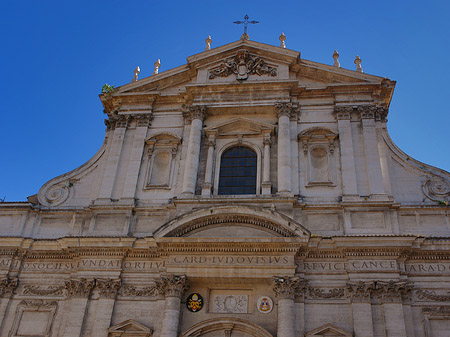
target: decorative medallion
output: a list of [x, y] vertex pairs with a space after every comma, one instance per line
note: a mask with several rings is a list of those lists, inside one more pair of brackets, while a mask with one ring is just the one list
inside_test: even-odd
[[260, 297], [257, 301], [257, 308], [259, 312], [264, 313], [269, 313], [272, 311], [273, 307], [273, 302], [271, 298], [267, 296], [262, 296], [264, 297]]
[[203, 299], [201, 295], [197, 293], [191, 293], [187, 298], [186, 304], [189, 311], [193, 312], [197, 312], [201, 310], [203, 307], [203, 303], [204, 305]]
[[270, 66], [261, 59], [260, 57], [251, 55], [248, 50], [242, 49], [244, 50], [239, 50], [233, 58], [228, 59], [218, 67], [209, 71], [209, 78], [212, 79], [219, 77], [227, 77], [234, 74], [237, 80], [246, 80], [249, 75], [268, 75], [273, 77], [277, 77], [277, 68]]

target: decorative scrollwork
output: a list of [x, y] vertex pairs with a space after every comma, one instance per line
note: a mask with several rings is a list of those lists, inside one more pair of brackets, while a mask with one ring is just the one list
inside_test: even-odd
[[234, 74], [237, 80], [246, 80], [249, 75], [255, 74], [259, 76], [264, 75], [268, 75], [273, 77], [277, 76], [277, 68], [270, 66], [259, 57], [250, 55], [247, 49], [243, 49], [238, 51], [236, 55], [232, 58], [225, 60], [221, 65], [216, 68], [209, 71], [209, 78], [212, 79], [219, 77], [227, 77]]
[[105, 298], [115, 298], [115, 297], [117, 293], [120, 289], [122, 284], [121, 279], [96, 279], [96, 283], [95, 287], [98, 292], [100, 297]]
[[163, 295], [167, 297], [181, 297], [186, 290], [188, 289], [187, 280], [186, 276], [184, 275], [179, 276], [175, 275], [162, 275], [159, 280], [156, 280], [156, 286], [158, 293]]
[[69, 196], [70, 190], [70, 186], [68, 182], [64, 182], [66, 183], [60, 183], [49, 187], [46, 191], [44, 195], [45, 196], [45, 200], [49, 205], [56, 206], [61, 204], [65, 201], [66, 201]]
[[448, 203], [450, 199], [450, 183], [443, 179], [435, 178], [428, 178], [422, 186], [422, 190], [426, 197], [433, 201], [440, 202], [444, 202]]
[[16, 278], [11, 278], [7, 277], [0, 280], [0, 296], [11, 295], [17, 287], [18, 285], [18, 279]]
[[45, 300], [39, 299], [37, 300], [23, 300], [19, 302], [19, 305], [30, 307], [48, 307], [57, 306], [58, 302], [59, 301], [51, 300]]
[[65, 283], [65, 287], [67, 292], [67, 296], [70, 297], [89, 297], [90, 294], [95, 285], [95, 279], [88, 279], [82, 278], [80, 279], [74, 279], [70, 280]]

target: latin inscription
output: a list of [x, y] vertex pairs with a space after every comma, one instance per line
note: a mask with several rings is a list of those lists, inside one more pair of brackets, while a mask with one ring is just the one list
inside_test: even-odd
[[170, 258], [170, 263], [178, 265], [190, 265], [194, 264], [205, 265], [288, 265], [292, 263], [292, 258], [284, 256], [174, 256]]

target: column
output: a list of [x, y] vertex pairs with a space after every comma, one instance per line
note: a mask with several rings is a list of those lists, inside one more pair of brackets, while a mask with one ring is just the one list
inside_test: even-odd
[[306, 288], [306, 282], [297, 277], [273, 277], [273, 289], [276, 296], [278, 308], [277, 316], [278, 320], [277, 325], [277, 337], [296, 337], [295, 328], [295, 324], [296, 316], [294, 299], [297, 293], [304, 292]]
[[102, 204], [110, 202], [118, 169], [121, 153], [125, 136], [126, 129], [128, 125], [130, 119], [130, 115], [122, 115], [116, 120], [111, 123], [116, 127], [110, 132], [114, 133], [112, 135], [111, 143], [109, 147], [109, 154], [101, 185], [99, 194], [97, 204]]
[[110, 326], [116, 297], [117, 293], [120, 289], [121, 285], [121, 279], [96, 279], [96, 286], [95, 290], [98, 291], [98, 302], [95, 314], [95, 324], [92, 330], [92, 335], [98, 337], [108, 337], [108, 329]]
[[189, 137], [188, 146], [185, 162], [185, 167], [182, 188], [182, 194], [187, 196], [194, 195], [196, 186], [197, 176], [199, 163], [199, 159], [201, 140], [201, 133], [206, 111], [206, 107], [202, 106], [190, 106], [188, 111], [183, 115], [186, 119], [191, 121], [191, 125]]
[[276, 106], [278, 122], [278, 193], [282, 195], [291, 195], [292, 191], [291, 184], [291, 154], [290, 137], [290, 118], [294, 111], [291, 103], [287, 103], [277, 103]]
[[187, 280], [185, 276], [180, 276], [171, 275], [167, 276], [161, 276], [161, 279], [156, 282], [157, 289], [165, 296], [165, 307], [163, 315], [160, 337], [177, 337], [179, 328], [180, 312], [181, 297], [187, 289]]
[[381, 168], [380, 155], [378, 148], [378, 143], [375, 122], [376, 105], [370, 105], [357, 107], [361, 115], [363, 134], [365, 154], [366, 156], [367, 172], [369, 183], [369, 189], [372, 198], [378, 198], [383, 197], [385, 193]]
[[147, 134], [148, 127], [152, 116], [153, 115], [149, 114], [144, 115], [136, 115], [136, 128], [134, 132], [134, 136], [133, 145], [130, 156], [127, 173], [125, 181], [124, 188], [121, 200], [124, 203], [130, 203], [134, 204], [138, 177], [145, 143], [145, 138]]
[[337, 106], [335, 109], [338, 125], [340, 149], [341, 161], [341, 170], [343, 190], [343, 201], [354, 199], [358, 197], [357, 183], [356, 178], [355, 164], [351, 125], [351, 114], [354, 109], [350, 106]]
[[347, 283], [347, 293], [351, 300], [352, 304], [353, 321], [354, 331], [355, 337], [374, 337], [373, 328], [373, 324], [371, 302], [371, 294], [374, 289], [374, 282], [364, 282], [360, 281], [355, 283]]
[[378, 281], [376, 284], [377, 293], [383, 305], [384, 316], [385, 320], [385, 329], [386, 337], [407, 337], [405, 321], [402, 302], [402, 295], [412, 291], [412, 284], [402, 281], [392, 281], [386, 282]]
[[264, 148], [263, 169], [262, 195], [270, 195], [271, 193], [270, 171], [270, 153], [271, 137], [270, 133], [266, 133], [265, 135], [264, 133]]
[[64, 337], [80, 337], [82, 332], [90, 294], [95, 285], [95, 280], [91, 279], [89, 280], [82, 278], [80, 279], [74, 279], [66, 282], [67, 297], [70, 298], [70, 309], [64, 333]]
[[208, 138], [208, 149], [206, 165], [204, 182], [202, 186], [202, 196], [209, 196], [211, 195], [211, 191], [213, 174], [214, 152], [215, 146], [215, 139], [216, 135], [214, 134], [210, 134]]
[[3, 329], [6, 318], [6, 316], [10, 302], [14, 292], [18, 285], [18, 278], [13, 278], [7, 277], [0, 280], [0, 316], [1, 318], [0, 333], [3, 332]]

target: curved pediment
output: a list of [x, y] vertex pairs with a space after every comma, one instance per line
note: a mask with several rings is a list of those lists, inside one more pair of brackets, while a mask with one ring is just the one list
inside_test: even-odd
[[224, 206], [222, 207], [210, 208], [192, 212], [175, 219], [160, 227], [154, 234], [155, 237], [234, 237], [238, 238], [247, 237], [309, 237], [309, 231], [291, 219], [279, 213], [259, 210], [249, 207]]
[[273, 337], [268, 331], [248, 321], [242, 319], [222, 317], [220, 318], [215, 318], [200, 322], [196, 324], [182, 333], [180, 337], [211, 336], [216, 336], [215, 332], [219, 332], [223, 336], [223, 331], [229, 331], [229, 335], [238, 336], [269, 337]]

